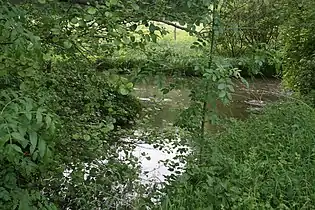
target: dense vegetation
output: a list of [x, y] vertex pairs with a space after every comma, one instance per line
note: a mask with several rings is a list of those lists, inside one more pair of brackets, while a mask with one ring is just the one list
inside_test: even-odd
[[[202, 0], [198, 1], [148, 0], [71, 1], [45, 0], [32, 1], [0, 0], [0, 205], [0, 209], [148, 209], [314, 209], [314, 196], [314, 119], [315, 91], [314, 50], [315, 3], [311, 0], [300, 2], [293, 0], [265, 1], [241, 0]], [[198, 78], [191, 83], [190, 106], [180, 113], [176, 126], [184, 131], [189, 144], [195, 150], [186, 158], [187, 168], [182, 176], [170, 176], [165, 188], [150, 188], [140, 181], [138, 159], [131, 153], [138, 142], [127, 141], [125, 137], [131, 136], [137, 123], [150, 127], [144, 119], [147, 114], [140, 102], [132, 94], [135, 82], [154, 77], [164, 95], [181, 84], [175, 83], [163, 87], [162, 75], [173, 78], [194, 76]], [[287, 102], [268, 107], [260, 116], [254, 116], [243, 122], [237, 120], [223, 126], [216, 110], [219, 101], [224, 104], [231, 102], [235, 87], [241, 82], [248, 85], [243, 76], [280, 76], [284, 87], [293, 90], [299, 102]], [[165, 136], [169, 141], [174, 135], [175, 126], [166, 134], [153, 130], [149, 140], [154, 143], [156, 135]], [[225, 133], [213, 134], [207, 129], [207, 123], [218, 125]], [[177, 166], [171, 166], [174, 172]], [[160, 202], [153, 202], [153, 197]]]
[[313, 109], [304, 104], [293, 102], [287, 102], [283, 104], [274, 105], [267, 108], [262, 115], [252, 117], [244, 121], [234, 121], [227, 127], [226, 132], [211, 136], [207, 136], [207, 141], [204, 145], [202, 156], [196, 161], [193, 157], [188, 164], [186, 174], [176, 181], [167, 191], [167, 196], [163, 204], [163, 209], [180, 209], [184, 207], [188, 209], [313, 209], [315, 205], [313, 197], [314, 193], [314, 144], [315, 132], [313, 128], [315, 124], [315, 113]]

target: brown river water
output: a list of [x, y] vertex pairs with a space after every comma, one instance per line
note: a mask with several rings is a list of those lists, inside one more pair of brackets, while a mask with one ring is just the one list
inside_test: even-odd
[[[192, 78], [185, 78], [181, 87], [173, 90], [164, 96], [158, 87], [158, 85], [151, 81], [139, 83], [134, 87], [134, 95], [139, 98], [146, 107], [156, 107], [151, 109], [150, 124], [158, 129], [164, 127], [170, 127], [174, 123], [180, 112], [180, 110], [188, 107], [190, 103], [190, 99], [189, 97], [190, 91], [185, 82], [185, 80], [192, 80]], [[258, 111], [266, 104], [274, 102], [278, 100], [282, 94], [280, 81], [275, 79], [248, 79], [249, 88], [247, 88], [242, 85], [235, 87], [235, 92], [233, 95], [233, 101], [227, 106], [222, 105], [222, 103], [217, 103], [217, 109], [220, 115], [241, 119], [247, 118], [251, 111]], [[170, 160], [174, 160], [174, 158], [178, 153], [176, 148], [172, 148], [167, 152], [154, 148], [152, 144], [144, 143], [139, 142], [135, 150], [133, 154], [138, 157], [142, 172], [140, 177], [143, 182], [156, 183], [164, 184], [165, 180], [164, 176], [172, 174], [168, 169], [161, 161]], [[142, 156], [143, 153], [152, 158], [148, 159]], [[165, 143], [164, 147], [171, 147], [169, 143]], [[137, 138], [130, 139], [135, 142], [138, 142]], [[209, 129], [216, 129], [209, 124]], [[134, 132], [141, 132], [141, 129]]]

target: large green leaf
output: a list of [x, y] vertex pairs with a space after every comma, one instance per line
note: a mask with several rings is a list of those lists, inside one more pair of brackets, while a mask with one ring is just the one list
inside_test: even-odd
[[29, 134], [30, 138], [31, 145], [30, 148], [30, 152], [32, 155], [35, 150], [37, 145], [38, 137], [36, 132], [33, 131]]
[[38, 144], [38, 146], [39, 154], [41, 158], [44, 157], [46, 150], [46, 148], [47, 144], [46, 146], [46, 141], [42, 139], [39, 139]]
[[17, 146], [19, 145], [13, 144], [9, 144], [10, 147], [16, 151], [23, 154], [21, 147]]

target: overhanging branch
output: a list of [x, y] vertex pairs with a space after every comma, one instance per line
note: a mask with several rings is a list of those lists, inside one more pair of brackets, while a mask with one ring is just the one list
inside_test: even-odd
[[152, 21], [159, 22], [169, 25], [174, 27], [185, 31], [191, 33], [196, 34], [200, 34], [196, 31], [194, 31], [185, 27], [178, 25], [175, 23], [164, 20], [154, 19], [152, 19]]

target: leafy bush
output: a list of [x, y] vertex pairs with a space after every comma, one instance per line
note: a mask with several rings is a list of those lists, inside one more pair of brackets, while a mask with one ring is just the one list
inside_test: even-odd
[[[60, 209], [71, 208], [77, 209], [105, 207], [112, 205], [131, 205], [129, 200], [122, 202], [128, 194], [128, 189], [137, 185], [130, 180], [137, 179], [137, 170], [118, 158], [119, 152], [130, 151], [134, 145], [120, 142], [121, 129], [130, 126], [141, 110], [140, 103], [129, 94], [133, 86], [127, 79], [105, 72], [99, 72], [92, 68], [90, 64], [70, 59], [53, 63], [51, 71], [46, 73], [40, 80], [41, 93], [37, 91], [35, 95], [45, 99], [47, 106], [59, 116], [62, 125], [58, 131], [58, 135], [54, 140], [59, 143], [55, 146], [54, 163], [50, 165], [49, 175], [42, 184], [45, 188], [44, 192]], [[129, 156], [129, 164], [135, 164], [136, 160]], [[68, 177], [63, 174], [65, 170], [69, 172]], [[83, 171], [90, 171], [88, 175]], [[89, 199], [82, 199], [88, 195]]]
[[283, 38], [285, 45], [286, 53], [284, 57], [284, 80], [287, 86], [292, 89], [304, 95], [309, 93], [315, 89], [315, 73], [314, 69], [315, 65], [315, 36], [313, 32], [315, 27], [314, 22], [315, 18], [314, 11], [315, 6], [314, 1], [306, 1], [298, 5], [296, 1], [289, 1], [287, 11], [290, 21], [288, 21], [284, 28], [283, 33]]
[[240, 69], [241, 71], [241, 75], [245, 77], [251, 76], [260, 77], [258, 76], [269, 77], [273, 77], [279, 75], [280, 75], [281, 65], [280, 63], [274, 61], [274, 59], [272, 58], [257, 54], [253, 54], [251, 55], [245, 55], [241, 57], [237, 58], [231, 58], [229, 59], [232, 65], [236, 68]]
[[[140, 103], [129, 94], [134, 85], [126, 79], [107, 72], [98, 72], [86, 63], [68, 59], [60, 61], [52, 62], [50, 69], [35, 74], [28, 78], [18, 77], [21, 90], [1, 90], [0, 139], [1, 180], [3, 180], [0, 190], [0, 204], [8, 209], [18, 206], [23, 209], [34, 208], [53, 208], [49, 202], [53, 202], [58, 208], [94, 208], [112, 205], [131, 205], [133, 201], [122, 196], [128, 193], [130, 188], [136, 187], [137, 183], [130, 181], [138, 178], [136, 167], [132, 168], [129, 164], [135, 164], [137, 160], [130, 156], [128, 164], [118, 159], [120, 152], [132, 150], [133, 144], [120, 143], [121, 128], [127, 128], [132, 124], [141, 111]], [[58, 115], [58, 125], [57, 132], [52, 136], [55, 125], [53, 118]], [[82, 200], [88, 193], [91, 197], [86, 200]], [[68, 176], [64, 175], [65, 170], [70, 172]], [[81, 171], [91, 171], [88, 175]], [[7, 87], [11, 85], [11, 79]]]
[[45, 106], [39, 104], [30, 98], [24, 96], [19, 92], [5, 90], [1, 90], [0, 95], [1, 100], [0, 107], [0, 163], [0, 206], [4, 209], [16, 209], [17, 205], [21, 209], [28, 209], [36, 207], [41, 209], [45, 208], [53, 210], [53, 206], [49, 203], [47, 198], [42, 195], [39, 186], [39, 179], [42, 168], [48, 165], [51, 159], [51, 151], [54, 146], [55, 123], [54, 116], [48, 112]]
[[163, 209], [302, 209], [300, 208], [311, 209], [315, 208], [314, 195], [314, 187], [315, 181], [314, 176], [315, 144], [314, 140], [315, 132], [315, 111], [304, 104], [288, 102], [272, 106], [267, 108], [263, 115], [252, 117], [245, 121], [234, 121], [225, 131], [213, 137], [209, 136], [204, 145], [203, 152], [197, 163], [193, 156], [184, 175], [173, 182], [166, 188], [167, 196], [164, 200]]

